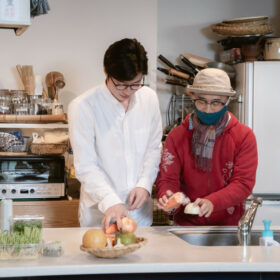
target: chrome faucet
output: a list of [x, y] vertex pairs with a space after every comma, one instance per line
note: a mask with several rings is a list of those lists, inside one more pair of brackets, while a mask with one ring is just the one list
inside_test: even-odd
[[249, 208], [246, 211], [239, 221], [238, 226], [238, 235], [239, 245], [241, 245], [245, 246], [250, 244], [250, 236], [251, 230], [254, 220], [258, 207], [259, 206], [262, 204], [262, 198], [258, 197], [255, 197]]

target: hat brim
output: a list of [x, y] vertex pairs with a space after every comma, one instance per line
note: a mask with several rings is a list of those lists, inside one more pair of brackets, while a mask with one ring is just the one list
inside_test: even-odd
[[186, 90], [187, 90], [187, 93], [191, 92], [196, 93], [206, 94], [213, 95], [229, 96], [231, 97], [235, 95], [236, 93], [237, 92], [233, 90], [229, 91], [225, 91], [211, 90], [207, 90], [199, 88], [196, 88], [189, 85]]

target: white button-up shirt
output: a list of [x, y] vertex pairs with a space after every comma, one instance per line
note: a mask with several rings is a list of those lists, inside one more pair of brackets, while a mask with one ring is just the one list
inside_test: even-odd
[[[102, 85], [89, 90], [72, 101], [68, 109], [70, 138], [73, 149], [76, 175], [82, 184], [80, 202], [80, 223], [85, 226], [100, 225], [100, 212], [104, 213], [109, 207], [119, 203], [125, 203], [131, 190], [136, 187], [143, 187], [151, 194], [153, 184], [156, 178], [160, 161], [162, 128], [161, 118], [157, 95], [153, 90], [147, 87], [142, 87], [132, 95], [127, 112], [119, 101], [111, 94], [106, 85]], [[139, 209], [133, 210], [129, 213], [138, 225], [152, 225], [152, 198]]]

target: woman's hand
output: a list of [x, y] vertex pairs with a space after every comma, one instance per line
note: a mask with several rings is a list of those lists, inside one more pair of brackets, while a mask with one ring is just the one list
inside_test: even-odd
[[197, 198], [194, 202], [194, 207], [198, 206], [200, 207], [200, 211], [199, 216], [205, 216], [205, 218], [209, 218], [212, 213], [214, 209], [214, 206], [210, 200], [201, 198]]
[[164, 209], [167, 203], [169, 198], [173, 195], [173, 192], [171, 190], [167, 190], [166, 193], [166, 195], [164, 195], [159, 199], [158, 199], [157, 203], [157, 207], [160, 209]]

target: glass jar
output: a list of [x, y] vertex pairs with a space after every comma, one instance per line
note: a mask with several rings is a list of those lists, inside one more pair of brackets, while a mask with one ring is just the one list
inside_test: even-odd
[[16, 109], [20, 108], [20, 105], [23, 104], [28, 104], [28, 98], [27, 93], [23, 90], [11, 90], [10, 93], [11, 99], [12, 111], [14, 114], [18, 114], [16, 113]]
[[52, 102], [51, 98], [42, 98], [42, 107], [43, 107], [46, 114], [52, 114]]
[[18, 104], [14, 104], [14, 114], [19, 115], [28, 115], [29, 113], [29, 103], [25, 102], [25, 103]]
[[62, 102], [61, 104], [58, 100], [55, 99], [52, 104], [52, 114], [55, 115], [60, 115], [64, 113], [63, 108]]
[[3, 93], [1, 94], [0, 95], [0, 113], [1, 115], [6, 114], [11, 114], [11, 104], [10, 95], [8, 94]]
[[35, 95], [31, 97], [30, 95], [29, 99], [30, 97], [30, 109], [29, 113], [32, 115], [39, 115], [41, 111], [42, 103], [42, 98], [36, 95]]

